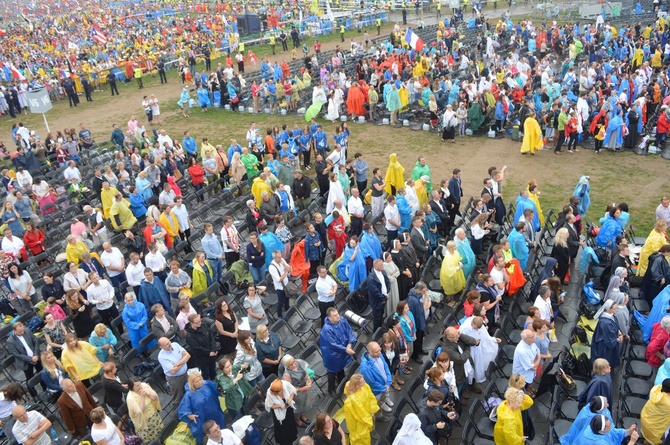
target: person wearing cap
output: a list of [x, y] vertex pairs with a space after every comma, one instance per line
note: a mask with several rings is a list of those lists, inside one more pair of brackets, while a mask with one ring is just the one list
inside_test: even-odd
[[653, 445], [657, 445], [663, 443], [663, 437], [669, 425], [668, 414], [670, 411], [670, 378], [664, 380], [661, 384], [653, 387], [649, 395], [649, 399], [644, 406], [640, 414], [641, 428], [642, 435], [647, 442]]
[[617, 445], [622, 444], [626, 437], [630, 437], [627, 445], [634, 445], [639, 437], [637, 430], [637, 426], [634, 422], [628, 429], [612, 428], [612, 421], [602, 414], [593, 417], [590, 422], [573, 441], [571, 445], [590, 445], [597, 444]]
[[621, 365], [620, 356], [620, 345], [623, 340], [623, 336], [619, 328], [618, 323], [614, 317], [614, 313], [618, 310], [618, 305], [614, 304], [614, 300], [607, 300], [595, 315], [594, 319], [598, 320], [591, 344], [591, 361], [595, 363], [595, 359], [602, 358], [606, 359], [613, 368]]
[[595, 416], [600, 415], [605, 416], [611, 422], [613, 422], [612, 414], [609, 409], [609, 405], [606, 398], [602, 396], [594, 396], [579, 412], [572, 424], [567, 434], [564, 435], [559, 438], [561, 445], [569, 445], [573, 444], [575, 440], [584, 429], [589, 427], [591, 421]]

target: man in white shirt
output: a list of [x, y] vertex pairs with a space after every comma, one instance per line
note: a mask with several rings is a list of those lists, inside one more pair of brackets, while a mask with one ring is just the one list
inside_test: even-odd
[[[100, 278], [97, 272], [89, 272], [88, 277], [92, 283], [87, 289], [87, 300], [91, 303], [96, 305], [96, 309], [104, 324], [110, 327], [112, 320], [120, 315], [114, 303], [115, 289], [108, 281]], [[108, 350], [110, 356], [114, 351]]]
[[21, 123], [18, 124], [18, 129], [16, 133], [16, 134], [20, 136], [25, 144], [25, 146], [29, 146], [30, 144], [30, 130]]
[[331, 162], [335, 167], [336, 170], [339, 165], [346, 165], [346, 159], [343, 153], [343, 150], [340, 144], [336, 144], [334, 149], [332, 153], [325, 159]]
[[18, 265], [18, 259], [20, 256], [20, 251], [24, 246], [24, 242], [18, 237], [14, 237], [10, 228], [6, 228], [4, 232], [4, 236], [0, 245], [3, 251], [8, 255], [12, 256]]
[[241, 445], [241, 440], [235, 433], [228, 429], [221, 430], [220, 426], [213, 420], [207, 420], [203, 425], [203, 431], [208, 438], [207, 445]]
[[149, 251], [145, 256], [145, 264], [147, 268], [151, 268], [154, 273], [163, 281], [165, 281], [166, 275], [166, 271], [167, 263], [164, 257], [158, 248], [155, 242], [153, 242], [148, 245]]
[[18, 185], [19, 185], [22, 192], [28, 194], [32, 191], [33, 179], [29, 172], [24, 170], [23, 167], [19, 167], [16, 176], [16, 180]]
[[350, 234], [360, 237], [362, 230], [365, 213], [362, 201], [359, 195], [359, 190], [356, 188], [351, 188], [351, 196], [348, 201], [347, 208], [348, 213], [351, 219], [350, 230]]
[[12, 411], [12, 415], [15, 421], [11, 431], [17, 442], [26, 445], [51, 445], [52, 443], [47, 431], [51, 429], [52, 423], [40, 413], [36, 411], [27, 411], [23, 406], [17, 405]]
[[281, 256], [282, 251], [276, 250], [272, 252], [273, 259], [269, 265], [268, 270], [273, 280], [273, 284], [278, 298], [278, 317], [282, 318], [284, 309], [289, 310], [289, 301], [284, 289], [285, 286], [290, 282], [288, 277], [291, 271], [291, 268]]
[[[250, 148], [252, 144], [252, 143], [255, 139], [256, 133], [256, 124], [255, 122], [251, 122], [250, 127], [247, 132], [246, 137], [247, 144]], [[235, 140], [233, 142], [236, 144]]]
[[161, 129], [157, 139], [160, 147], [165, 147], [164, 143], [167, 142], [170, 149], [174, 149], [174, 146], [172, 138], [168, 135], [164, 129]]
[[171, 210], [177, 219], [179, 224], [180, 237], [184, 240], [188, 240], [191, 235], [191, 230], [192, 222], [190, 219], [188, 210], [184, 204], [181, 196], [174, 197], [174, 205]]
[[93, 237], [93, 241], [96, 246], [108, 241], [109, 238], [107, 229], [105, 225], [102, 213], [89, 205], [85, 205], [83, 208], [86, 218], [87, 225]]
[[385, 223], [385, 227], [387, 231], [387, 244], [392, 246], [392, 241], [397, 238], [398, 230], [401, 225], [400, 219], [400, 215], [396, 205], [396, 199], [394, 195], [390, 195], [387, 199], [387, 205], [384, 210]]
[[188, 377], [187, 372], [187, 362], [191, 357], [189, 353], [176, 342], [171, 342], [165, 337], [161, 337], [158, 341], [158, 345], [161, 350], [158, 355], [158, 360], [162, 368], [170, 387], [171, 397], [170, 404], [179, 404], [184, 394], [184, 388], [187, 382]]
[[535, 377], [535, 373], [541, 362], [540, 352], [535, 343], [535, 333], [531, 330], [527, 329], [522, 331], [521, 336], [522, 341], [518, 343], [514, 351], [512, 372], [520, 374], [524, 376], [526, 381], [526, 385], [530, 385], [533, 381]]
[[223, 245], [224, 255], [228, 269], [235, 262], [239, 260], [239, 234], [233, 223], [233, 218], [229, 215], [224, 218], [224, 224], [221, 230], [221, 238]]
[[659, 205], [656, 209], [655, 215], [657, 219], [661, 219], [665, 221], [670, 226], [670, 200], [667, 196], [663, 196]]
[[125, 273], [125, 258], [119, 249], [115, 247], [112, 247], [111, 243], [105, 242], [103, 245], [103, 251], [100, 256], [101, 257], [101, 261], [105, 267], [108, 275], [113, 286], [117, 289], [121, 287], [121, 283], [126, 280]]
[[338, 286], [334, 279], [328, 275], [327, 269], [324, 265], [317, 266], [317, 274], [318, 276], [315, 284], [315, 288], [317, 292], [317, 296], [321, 322], [323, 326], [326, 315], [327, 309], [334, 306], [335, 296], [338, 290]]
[[495, 256], [494, 261], [494, 266], [491, 272], [491, 276], [494, 280], [494, 286], [497, 292], [497, 296], [502, 296], [505, 291], [507, 283], [509, 282], [509, 276], [505, 268], [505, 260], [503, 255], [500, 253]]
[[68, 167], [63, 171], [63, 175], [65, 179], [69, 182], [77, 183], [81, 182], [81, 174], [74, 161], [69, 161]]
[[130, 262], [127, 267], [125, 272], [126, 278], [128, 285], [132, 286], [134, 290], [136, 297], [139, 297], [139, 291], [141, 282], [144, 278], [144, 274], [143, 274], [145, 267], [140, 260], [139, 254], [133, 252], [129, 255], [130, 259]]

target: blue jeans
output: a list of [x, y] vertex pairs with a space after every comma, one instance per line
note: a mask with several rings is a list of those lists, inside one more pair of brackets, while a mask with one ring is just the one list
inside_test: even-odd
[[213, 278], [214, 282], [218, 282], [220, 278], [222, 273], [222, 269], [223, 261], [221, 260], [216, 260], [208, 259], [207, 261], [209, 262], [211, 267], [212, 267], [213, 273]]
[[252, 388], [253, 387], [254, 387], [258, 384], [264, 380], [264, 375], [261, 373], [259, 376], [252, 380], [248, 380], [248, 381]]
[[251, 264], [249, 264], [249, 269], [254, 281], [254, 284], [257, 284], [264, 280], [265, 276], [266, 269], [266, 265], [264, 263], [263, 265], [259, 267], [255, 267]]
[[456, 384], [456, 385], [458, 392], [459, 396], [462, 400], [463, 394], [467, 388], [467, 380], [464, 381]]

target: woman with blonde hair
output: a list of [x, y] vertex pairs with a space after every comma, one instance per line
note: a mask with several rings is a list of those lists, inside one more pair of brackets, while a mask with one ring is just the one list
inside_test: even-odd
[[643, 277], [648, 267], [649, 261], [649, 256], [653, 253], [658, 251], [664, 244], [668, 244], [668, 239], [667, 230], [668, 226], [666, 221], [662, 219], [658, 219], [656, 222], [654, 227], [651, 231], [646, 239], [644, 244], [640, 250], [639, 259], [636, 275], [640, 277]]
[[456, 248], [456, 245], [454, 241], [449, 241], [445, 249], [445, 253], [440, 272], [440, 281], [445, 294], [449, 300], [449, 297], [460, 293], [465, 287], [466, 283], [463, 271], [462, 259]]
[[218, 398], [219, 394], [216, 383], [212, 381], [205, 381], [200, 373], [196, 371], [190, 373], [188, 377], [188, 388], [178, 408], [178, 417], [180, 421], [187, 423], [191, 432], [195, 438], [197, 444], [201, 444], [203, 439], [203, 426], [206, 421], [211, 420], [216, 421], [219, 426], [226, 426], [225, 418]]
[[272, 383], [267, 391], [265, 402], [265, 407], [266, 411], [271, 412], [274, 425], [274, 439], [277, 444], [282, 445], [292, 445], [298, 436], [297, 431], [297, 426], [294, 413], [295, 405], [294, 399], [297, 393], [296, 389], [291, 383], [277, 378]]
[[235, 152], [232, 157], [230, 167], [230, 175], [233, 180], [236, 184], [240, 184], [244, 179], [247, 174], [245, 165], [242, 162], [240, 153]]
[[159, 399], [157, 394], [147, 383], [143, 383], [138, 377], [132, 377], [129, 382], [128, 388], [129, 390], [126, 399], [129, 415], [137, 433], [141, 438], [144, 443], [149, 443], [159, 438], [161, 433], [165, 427], [160, 416], [161, 407]]
[[569, 233], [567, 228], [563, 227], [557, 231], [554, 240], [553, 247], [551, 253], [552, 258], [556, 259], [557, 263], [555, 274], [562, 282], [564, 282], [570, 267], [571, 260], [569, 251], [568, 242]]
[[369, 445], [371, 434], [374, 429], [374, 416], [379, 410], [379, 405], [369, 386], [365, 381], [361, 374], [355, 373], [352, 376], [345, 386], [344, 392], [346, 396], [343, 409], [346, 422], [349, 433], [349, 441], [351, 445]]
[[96, 407], [90, 412], [89, 417], [92, 424], [91, 431], [91, 437], [96, 445], [122, 445], [125, 441], [123, 434], [110, 418], [105, 413], [104, 409], [101, 407]]
[[498, 420], [495, 425], [494, 430], [494, 441], [496, 445], [523, 445], [527, 438], [524, 434], [523, 430], [522, 411], [526, 410], [533, 405], [533, 400], [529, 395], [525, 394], [523, 390], [510, 387], [505, 392], [505, 400], [497, 407], [497, 414]]
[[60, 361], [55, 356], [52, 351], [45, 351], [40, 354], [40, 359], [42, 366], [41, 377], [48, 393], [51, 394], [51, 399], [55, 402], [62, 393], [63, 390], [60, 384], [63, 379], [70, 378], [67, 372]]
[[114, 347], [117, 343], [117, 339], [110, 329], [108, 329], [106, 325], [102, 323], [98, 323], [95, 327], [89, 338], [89, 343], [98, 349], [96, 355], [101, 362], [106, 362], [109, 356], [114, 356]]
[[65, 338], [65, 343], [66, 347], [63, 351], [62, 356], [62, 363], [64, 368], [68, 373], [71, 379], [75, 381], [84, 381], [90, 379], [99, 375], [103, 364], [96, 356], [97, 348], [85, 341], [79, 341], [74, 334], [67, 334]]

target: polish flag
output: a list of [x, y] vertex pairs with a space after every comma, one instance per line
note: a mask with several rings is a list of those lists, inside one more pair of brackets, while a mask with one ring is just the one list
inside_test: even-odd
[[420, 53], [422, 50], [424, 44], [423, 40], [410, 29], [407, 29], [406, 35], [405, 36], [405, 40], [410, 46], [412, 48], [418, 52]]
[[92, 29], [91, 37], [97, 42], [102, 45], [104, 45], [108, 42], [106, 36], [99, 31], [97, 31], [94, 29]]
[[5, 30], [1, 29], [0, 30], [0, 37], [3, 37], [7, 35], [7, 32]]

